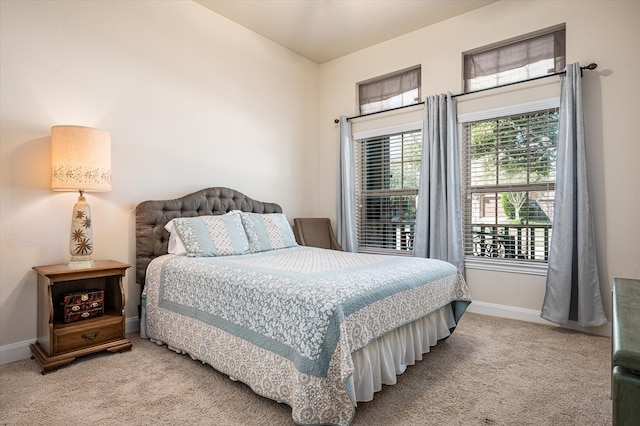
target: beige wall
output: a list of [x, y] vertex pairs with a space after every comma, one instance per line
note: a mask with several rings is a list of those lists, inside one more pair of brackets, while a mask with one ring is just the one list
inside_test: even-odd
[[[422, 64], [422, 97], [446, 91], [459, 94], [461, 86], [461, 52], [566, 22], [568, 62], [599, 63], [597, 72], [586, 72], [583, 81], [588, 161], [602, 296], [607, 314], [610, 319], [611, 283], [614, 276], [640, 277], [640, 229], [634, 224], [640, 210], [640, 166], [640, 145], [635, 122], [640, 118], [638, 103], [640, 93], [637, 75], [640, 63], [637, 47], [640, 43], [640, 1], [502, 1], [322, 65], [319, 74], [319, 167], [325, 179], [319, 180], [319, 214], [335, 217], [338, 129], [333, 120], [343, 113], [348, 116], [357, 115], [355, 83], [418, 64]], [[467, 278], [475, 303], [471, 308], [531, 319], [538, 316], [544, 294], [545, 277], [492, 271], [467, 270]], [[481, 97], [490, 102], [496, 92], [485, 95], [459, 98], [459, 109], [468, 108]], [[514, 103], [524, 98], [520, 88], [512, 93]]]
[[[0, 2], [1, 103], [0, 108], [1, 159], [0, 168], [0, 363], [17, 351], [24, 356], [28, 341], [36, 338], [36, 278], [31, 266], [67, 262], [71, 211], [78, 194], [53, 192], [49, 188], [49, 138], [51, 125], [72, 124], [101, 128], [112, 132], [112, 192], [86, 194], [93, 213], [95, 250], [94, 259], [108, 258], [135, 264], [133, 207], [142, 200], [175, 197], [210, 186], [232, 187], [258, 200], [279, 202], [290, 217], [315, 213], [316, 199], [308, 189], [317, 187], [317, 65], [229, 21], [191, 1], [4, 1]], [[137, 317], [138, 287], [131, 269], [126, 277], [127, 315]]]
[[[177, 196], [209, 186], [229, 186], [257, 199], [280, 202], [291, 218], [300, 215], [325, 215], [335, 219], [336, 203], [337, 127], [332, 121], [341, 114], [356, 114], [355, 82], [418, 64], [423, 66], [423, 96], [460, 88], [460, 52], [566, 21], [569, 61], [599, 62], [599, 71], [588, 73], [584, 80], [591, 184], [602, 290], [608, 314], [610, 281], [615, 276], [640, 277], [639, 231], [633, 222], [640, 210], [637, 122], [639, 90], [635, 75], [640, 66], [637, 50], [640, 38], [636, 23], [640, 8], [636, 1], [503, 1], [319, 66], [197, 5], [186, 1], [0, 1], [0, 8], [0, 364], [15, 356], [28, 356], [27, 344], [36, 337], [35, 265], [67, 262], [70, 210], [77, 197], [72, 193], [53, 193], [49, 188], [49, 128], [57, 124], [79, 124], [112, 131], [113, 186], [110, 193], [88, 194], [94, 217], [95, 257], [135, 262], [133, 208], [139, 201]], [[539, 310], [544, 288], [544, 277], [468, 270], [468, 278], [476, 304], [532, 312]], [[138, 290], [132, 270], [127, 276], [128, 316], [135, 316]]]

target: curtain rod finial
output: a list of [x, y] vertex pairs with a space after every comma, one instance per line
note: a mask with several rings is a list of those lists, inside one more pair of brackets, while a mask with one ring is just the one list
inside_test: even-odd
[[339, 119], [334, 119], [334, 123], [338, 124], [339, 123]]
[[582, 68], [585, 68], [583, 69], [593, 70], [597, 68], [597, 64], [595, 63], [591, 63], [586, 66]]

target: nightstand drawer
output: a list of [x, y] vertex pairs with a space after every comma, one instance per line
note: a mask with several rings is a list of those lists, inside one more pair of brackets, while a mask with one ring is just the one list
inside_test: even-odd
[[68, 326], [55, 328], [53, 334], [55, 355], [59, 354], [123, 338], [122, 317], [116, 316], [114, 317], [104, 317], [99, 319], [83, 321]]

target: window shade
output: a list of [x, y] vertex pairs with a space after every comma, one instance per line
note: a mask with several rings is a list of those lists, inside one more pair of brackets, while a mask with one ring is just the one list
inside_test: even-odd
[[464, 147], [463, 181], [465, 185], [464, 227], [465, 251], [466, 256], [499, 258], [547, 262], [552, 227], [555, 187], [558, 123], [558, 107], [528, 113], [464, 123], [461, 137]]
[[413, 236], [416, 213], [416, 205], [419, 181], [422, 142], [421, 131], [413, 131], [366, 139], [358, 140], [356, 152], [356, 189], [358, 244], [360, 252], [406, 254], [411, 254], [413, 247]]
[[421, 67], [418, 67], [389, 76], [380, 78], [369, 82], [358, 84], [360, 114], [367, 114], [415, 104], [420, 102]]
[[530, 79], [562, 71], [565, 67], [565, 42], [566, 32], [564, 28], [549, 33], [517, 41], [509, 42], [498, 47], [480, 50], [475, 52], [464, 54], [464, 93]]

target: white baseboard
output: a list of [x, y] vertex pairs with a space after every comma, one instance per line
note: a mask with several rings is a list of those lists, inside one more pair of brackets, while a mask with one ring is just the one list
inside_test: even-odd
[[7, 345], [0, 347], [0, 365], [6, 364], [12, 362], [30, 358], [31, 354], [29, 346], [37, 340], [35, 339], [32, 340], [18, 342]]
[[[0, 365], [1, 365], [29, 358], [31, 357], [31, 353], [29, 345], [36, 342], [36, 339], [13, 343], [8, 345], [0, 346]], [[136, 317], [126, 319], [126, 333], [137, 332], [139, 329], [139, 319], [136, 315]]]
[[573, 330], [602, 336], [611, 337], [611, 323], [609, 322], [603, 326], [595, 327], [581, 327], [576, 322], [570, 321], [565, 325], [559, 325], [546, 320], [540, 317], [540, 311], [523, 308], [478, 301], [473, 301], [467, 309], [468, 312], [504, 318], [513, 319], [529, 322], [542, 324], [561, 327]]
[[128, 334], [134, 332], [138, 332], [139, 330], [140, 323], [139, 318], [137, 315], [136, 317], [128, 318], [126, 320], [126, 333]]

